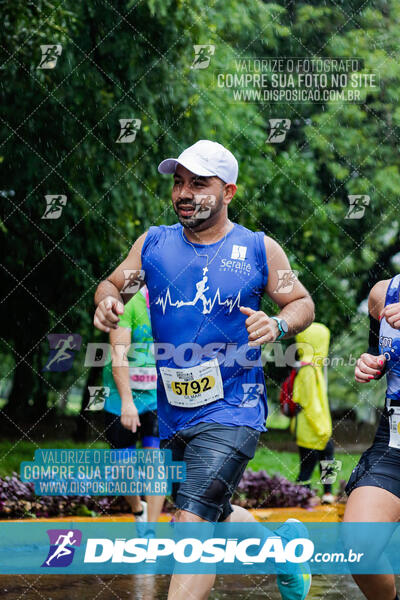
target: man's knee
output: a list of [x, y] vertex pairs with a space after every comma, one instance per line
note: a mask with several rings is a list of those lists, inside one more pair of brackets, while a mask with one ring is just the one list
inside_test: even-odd
[[201, 522], [205, 520], [203, 519], [197, 515], [188, 511], [180, 509], [176, 512], [175, 517], [175, 521], [178, 522], [182, 523], [187, 522]]

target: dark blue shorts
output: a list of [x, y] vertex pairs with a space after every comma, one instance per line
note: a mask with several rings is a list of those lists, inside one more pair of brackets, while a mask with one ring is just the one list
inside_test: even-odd
[[245, 426], [228, 426], [211, 423], [201, 423], [192, 427], [184, 429], [176, 433], [172, 438], [161, 440], [160, 447], [164, 449], [171, 449], [173, 461], [186, 461], [186, 481], [173, 484], [173, 498], [177, 508], [196, 514], [203, 519], [211, 522], [224, 521], [233, 511], [230, 500], [240, 480], [249, 460], [254, 457], [260, 433], [252, 428]]
[[135, 433], [125, 428], [121, 423], [119, 416], [104, 410], [105, 428], [105, 434], [108, 442], [111, 448], [119, 449], [123, 448], [136, 447], [137, 442], [140, 438], [143, 447], [154, 448], [159, 448], [157, 411], [148, 411], [139, 415], [141, 425]]

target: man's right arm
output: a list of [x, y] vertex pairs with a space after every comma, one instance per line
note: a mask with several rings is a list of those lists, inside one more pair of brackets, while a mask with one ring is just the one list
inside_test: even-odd
[[128, 272], [132, 278], [132, 282], [137, 281], [138, 283], [137, 289], [134, 293], [130, 292], [130, 296], [137, 292], [144, 283], [141, 273], [141, 251], [148, 232], [144, 232], [136, 241], [133, 245], [127, 257], [111, 274], [108, 278], [100, 283], [96, 291], [94, 300], [97, 308], [94, 317], [94, 324], [99, 330], [107, 332], [118, 327], [119, 317], [124, 311], [124, 302], [121, 293], [126, 283], [126, 273]]

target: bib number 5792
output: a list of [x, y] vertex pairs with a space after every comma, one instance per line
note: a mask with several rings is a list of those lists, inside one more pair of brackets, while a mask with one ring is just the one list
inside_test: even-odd
[[210, 390], [214, 387], [215, 383], [215, 378], [212, 376], [206, 376], [198, 380], [196, 380], [185, 382], [179, 382], [175, 381], [171, 382], [171, 386], [173, 391], [178, 395], [193, 395], [198, 394], [205, 391]]

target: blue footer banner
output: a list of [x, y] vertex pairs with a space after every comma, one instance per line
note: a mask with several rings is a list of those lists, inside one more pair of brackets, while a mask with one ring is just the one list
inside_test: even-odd
[[305, 525], [299, 522], [269, 523], [248, 522], [244, 523], [153, 523], [73, 522], [54, 522], [0, 522], [0, 574], [82, 573], [87, 574], [138, 574], [203, 573], [233, 574], [310, 573], [320, 574], [373, 573], [400, 573], [400, 530], [397, 523], [309, 523]]

